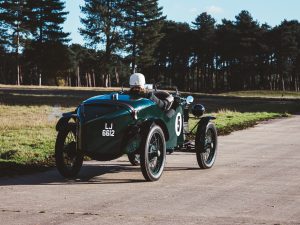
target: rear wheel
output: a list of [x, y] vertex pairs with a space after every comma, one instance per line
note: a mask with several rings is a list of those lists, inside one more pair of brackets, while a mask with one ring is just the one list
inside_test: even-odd
[[149, 132], [148, 133], [143, 135], [143, 139], [140, 152], [141, 152], [140, 158], [141, 168], [144, 178], [148, 181], [154, 181], [158, 180], [161, 176], [162, 175], [165, 164], [166, 156], [166, 144], [164, 134], [161, 128], [157, 125], [152, 125]]
[[140, 164], [140, 154], [138, 154], [130, 153], [132, 154], [128, 154], [128, 158], [130, 162], [133, 166], [139, 166]]
[[211, 168], [214, 164], [216, 158], [217, 150], [217, 131], [215, 125], [212, 123], [208, 123], [206, 127], [198, 127], [196, 135], [195, 145], [197, 160], [198, 164], [201, 169], [207, 169]]
[[79, 152], [76, 146], [76, 124], [74, 123], [70, 123], [65, 127], [59, 131], [57, 136], [55, 148], [55, 159], [57, 168], [60, 173], [63, 177], [69, 178], [73, 178], [77, 176], [82, 166], [83, 160], [83, 153]]

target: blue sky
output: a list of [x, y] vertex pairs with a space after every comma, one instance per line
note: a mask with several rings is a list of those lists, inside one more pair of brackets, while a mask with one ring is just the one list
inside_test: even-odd
[[[296, 19], [300, 21], [300, 0], [159, 0], [159, 3], [163, 8], [164, 15], [166, 15], [168, 19], [180, 22], [190, 22], [194, 20], [196, 16], [205, 11], [209, 13], [219, 22], [220, 22], [222, 18], [233, 20], [238, 13], [242, 10], [247, 10], [251, 13], [253, 17], [261, 23], [267, 22], [269, 25], [274, 26], [278, 24], [285, 19], [291, 20], [292, 19]], [[66, 0], [66, 9], [69, 13], [67, 20], [64, 26], [65, 31], [71, 32], [72, 43], [79, 43], [83, 44], [84, 42], [78, 31], [78, 27], [81, 26], [79, 21], [80, 13], [79, 5], [83, 5], [84, 0]]]

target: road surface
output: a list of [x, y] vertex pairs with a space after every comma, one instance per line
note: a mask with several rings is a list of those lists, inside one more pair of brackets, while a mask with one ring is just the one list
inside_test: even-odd
[[185, 224], [292, 224], [300, 224], [300, 116], [295, 116], [291, 118], [271, 121], [243, 131], [239, 131], [219, 139], [219, 149], [217, 161], [213, 169], [199, 171], [194, 153], [176, 153], [167, 157], [167, 163], [165, 171], [160, 181], [152, 183], [144, 182], [142, 175], [138, 167], [131, 167], [125, 158], [105, 163], [93, 162], [86, 163], [77, 181], [64, 181], [55, 169], [46, 172], [14, 178], [0, 178], [0, 224], [118, 224]]

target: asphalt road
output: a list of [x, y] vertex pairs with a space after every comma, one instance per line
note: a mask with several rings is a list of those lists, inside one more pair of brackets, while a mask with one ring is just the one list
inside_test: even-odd
[[125, 158], [106, 163], [90, 162], [85, 165], [77, 181], [64, 181], [55, 170], [16, 178], [0, 178], [0, 224], [139, 224], [235, 224], [300, 224], [300, 115], [292, 118], [272, 121], [247, 130], [237, 132], [219, 139], [219, 151], [217, 160], [213, 169], [207, 170], [199, 170], [196, 163], [196, 156], [192, 153], [176, 153], [167, 157], [167, 166], [160, 181], [152, 183], [144, 182], [139, 168], [130, 166]]

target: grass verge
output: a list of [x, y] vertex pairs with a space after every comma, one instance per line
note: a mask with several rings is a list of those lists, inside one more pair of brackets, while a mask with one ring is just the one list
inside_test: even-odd
[[260, 90], [255, 90], [251, 91], [242, 91], [230, 92], [219, 94], [225, 96], [246, 97], [250, 97], [267, 98], [271, 98], [290, 99], [300, 99], [300, 92], [290, 91], [278, 91]]
[[[215, 123], [218, 131], [218, 135], [227, 135], [234, 131], [245, 129], [251, 127], [255, 125], [260, 121], [264, 121], [272, 119], [284, 117], [288, 117], [289, 115], [288, 113], [284, 113], [258, 112], [249, 112], [243, 113], [234, 111], [226, 110], [221, 110], [216, 113], [212, 113], [211, 115], [215, 117], [216, 117]], [[192, 119], [190, 123], [190, 127], [194, 127], [198, 120], [196, 119]]]

